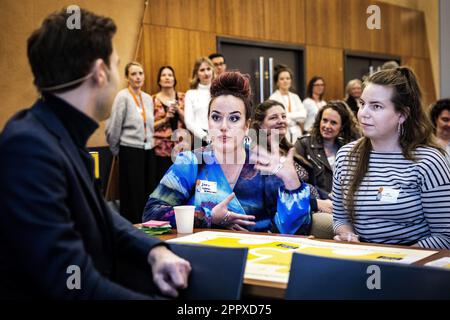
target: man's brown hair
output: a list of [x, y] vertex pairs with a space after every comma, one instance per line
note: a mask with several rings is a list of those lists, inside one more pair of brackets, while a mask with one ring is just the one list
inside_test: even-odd
[[[116, 26], [112, 19], [98, 15], [80, 8], [80, 29], [68, 29], [67, 22], [71, 15], [65, 8], [60, 11], [49, 15], [38, 29], [34, 31], [27, 41], [27, 52], [29, 61], [34, 77], [34, 83], [40, 92], [44, 88], [59, 86], [87, 76], [93, 64], [96, 59], [102, 59], [109, 66], [109, 59], [113, 51], [112, 38], [116, 31]], [[83, 82], [81, 81], [70, 86], [57, 90], [48, 90], [46, 91], [60, 92], [70, 90], [79, 86]]]

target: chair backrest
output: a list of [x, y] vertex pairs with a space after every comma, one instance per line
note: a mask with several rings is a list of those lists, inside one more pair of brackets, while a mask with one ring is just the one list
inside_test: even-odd
[[187, 289], [180, 292], [180, 299], [231, 300], [240, 300], [248, 248], [227, 248], [211, 246], [198, 245], [176, 244], [172, 243], [170, 245], [173, 252], [191, 263], [192, 269], [189, 280], [189, 285]]
[[307, 300], [311, 299], [316, 300], [331, 299], [335, 300], [350, 299], [376, 300], [381, 299], [450, 299], [450, 271], [442, 269], [421, 266], [403, 265], [391, 263], [381, 263], [370, 261], [360, 261], [339, 259], [294, 253], [291, 266], [288, 287], [285, 295], [286, 299]]

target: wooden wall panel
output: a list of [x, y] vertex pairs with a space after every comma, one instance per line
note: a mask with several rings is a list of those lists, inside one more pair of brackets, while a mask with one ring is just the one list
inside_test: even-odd
[[146, 25], [144, 29], [143, 42], [145, 55], [142, 62], [144, 65], [146, 77], [145, 91], [152, 94], [160, 90], [159, 89], [156, 82], [157, 72], [162, 65], [170, 65], [175, 69], [177, 81], [177, 90], [184, 91], [189, 90], [189, 81], [195, 59], [201, 56], [207, 55], [215, 50], [215, 34], [205, 32], [184, 30], [180, 29]]
[[265, 37], [266, 39], [300, 44], [304, 44], [306, 41], [306, 34], [305, 0], [285, 0], [281, 1], [277, 0], [264, 0], [264, 15]]
[[211, 32], [215, 32], [215, 18], [216, 8], [215, 10], [216, 0], [149, 0], [149, 7], [144, 21], [149, 24], [194, 30], [198, 30]]
[[[113, 40], [121, 61], [120, 72], [123, 81], [123, 68], [126, 63], [133, 58], [137, 40], [138, 28], [141, 21], [143, 10], [143, 0], [130, 0], [126, 1], [118, 0], [100, 0], [96, 1], [82, 0], [78, 1], [64, 0], [25, 0], [21, 1], [11, 0], [0, 0], [0, 70], [3, 75], [9, 75], [0, 78], [0, 100], [2, 104], [0, 111], [0, 132], [9, 118], [18, 111], [32, 105], [38, 96], [37, 92], [33, 84], [33, 78], [26, 54], [26, 42], [31, 33], [41, 24], [43, 19], [52, 12], [59, 11], [65, 6], [75, 3], [80, 6], [99, 14], [111, 17], [116, 23], [118, 30]], [[88, 146], [105, 146], [104, 121], [88, 141]]]
[[306, 85], [313, 76], [320, 76], [324, 78], [326, 86], [325, 89], [325, 100], [338, 99], [342, 99], [343, 95], [344, 76], [343, 67], [343, 50], [341, 49], [312, 46], [307, 46], [306, 57], [306, 63], [307, 67], [306, 72], [307, 75], [306, 80]]
[[420, 57], [426, 58], [429, 56], [428, 51], [428, 45], [425, 24], [425, 20], [423, 12], [418, 11], [409, 9], [405, 9], [401, 8], [401, 28], [402, 32], [401, 51], [401, 55]]
[[427, 106], [432, 103], [436, 101], [436, 97], [434, 84], [432, 75], [430, 59], [426, 58], [406, 57], [402, 57], [403, 64], [410, 66], [415, 72], [417, 76], [422, 90], [423, 98], [423, 103]]
[[264, 39], [265, 35], [264, 6], [264, 0], [216, 0], [216, 30], [218, 34], [229, 35], [241, 37], [246, 37], [258, 39]]
[[344, 9], [343, 0], [336, 0], [332, 1], [326, 0], [306, 0], [306, 41], [308, 44], [322, 46], [343, 48], [343, 30], [344, 32], [343, 23], [343, 11]]
[[[400, 41], [408, 41], [403, 37], [400, 23], [401, 9], [400, 7], [382, 3], [378, 3], [367, 0], [350, 0], [345, 2], [343, 18], [345, 19], [344, 26], [344, 47], [351, 50], [390, 54], [395, 55], [399, 54], [401, 46]], [[372, 4], [376, 4], [380, 7], [381, 17], [381, 29], [372, 29], [367, 28], [367, 20], [370, 15], [366, 13], [367, 8]]]

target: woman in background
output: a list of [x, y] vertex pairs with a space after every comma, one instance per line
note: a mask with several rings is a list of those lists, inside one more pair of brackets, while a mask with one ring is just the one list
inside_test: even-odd
[[306, 117], [306, 110], [302, 103], [300, 98], [297, 94], [290, 92], [291, 86], [292, 88], [293, 75], [292, 71], [285, 65], [277, 65], [274, 69], [274, 81], [276, 84], [277, 89], [269, 98], [269, 100], [274, 100], [281, 103], [286, 111], [287, 121], [288, 121], [287, 140], [291, 143], [295, 143], [298, 137], [302, 136], [304, 124]]
[[186, 91], [185, 102], [185, 122], [187, 129], [194, 135], [194, 147], [200, 147], [207, 137], [208, 121], [208, 107], [211, 99], [210, 90], [211, 84], [214, 77], [214, 64], [206, 57], [201, 57], [195, 62], [192, 74], [192, 79], [190, 85], [190, 90]]
[[171, 66], [161, 66], [158, 72], [157, 81], [160, 91], [153, 96], [155, 124], [156, 129], [154, 133], [154, 148], [156, 159], [156, 180], [159, 181], [172, 164], [172, 157], [174, 160], [177, 154], [172, 155], [175, 143], [172, 139], [172, 135], [176, 129], [184, 128], [184, 93], [177, 92], [175, 88], [177, 83], [174, 70]]
[[350, 108], [354, 114], [356, 119], [360, 105], [360, 101], [359, 100], [361, 96], [362, 90], [362, 84], [360, 80], [358, 79], [354, 79], [349, 81], [346, 87], [346, 94], [345, 101]]
[[450, 164], [450, 99], [441, 99], [434, 104], [431, 108], [430, 115], [432, 122], [434, 126], [434, 131], [437, 138], [437, 141], [446, 152], [447, 153], [446, 157]]
[[122, 90], [116, 95], [113, 105], [111, 115], [106, 125], [106, 139], [114, 156], [119, 156], [120, 213], [132, 223], [137, 223], [141, 221], [141, 215], [148, 196], [157, 183], [154, 174], [156, 165], [153, 147], [154, 117], [153, 102], [151, 96], [141, 90], [145, 79], [144, 71], [142, 65], [136, 62], [129, 62], [125, 68], [125, 76], [129, 86]]
[[309, 82], [307, 87], [306, 98], [303, 102], [303, 104], [306, 110], [306, 118], [304, 128], [305, 133], [309, 133], [312, 128], [317, 114], [322, 107], [326, 105], [326, 103], [323, 99], [324, 94], [325, 90], [325, 83], [323, 78], [318, 76], [314, 76]]
[[331, 101], [324, 107], [319, 112], [316, 117], [316, 120], [310, 134], [302, 137], [296, 142], [295, 146], [296, 152], [308, 160], [313, 166], [314, 183], [319, 190], [329, 194], [332, 189], [332, 180], [335, 160], [337, 151], [344, 145], [359, 138], [360, 134], [357, 124], [357, 122], [348, 106], [342, 101]]
[[[279, 143], [280, 154], [287, 155], [293, 146], [290, 142], [287, 141], [286, 136], [288, 125], [287, 115], [284, 107], [280, 102], [273, 100], [267, 100], [256, 107], [252, 121], [251, 128], [255, 130], [255, 140], [264, 145], [267, 140], [267, 149], [271, 150], [271, 143]], [[294, 165], [300, 180], [308, 183], [311, 191], [310, 205], [312, 214], [312, 224], [310, 233], [317, 238], [328, 239], [333, 239], [332, 218], [332, 202], [328, 198], [328, 193], [320, 195], [314, 185], [314, 175], [312, 165], [302, 156], [294, 152]]]

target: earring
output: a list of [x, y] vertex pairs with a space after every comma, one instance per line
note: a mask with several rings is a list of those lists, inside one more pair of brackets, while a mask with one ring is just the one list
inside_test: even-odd
[[403, 124], [399, 122], [398, 125], [398, 132], [399, 136], [402, 136], [404, 133], [404, 129]]
[[250, 146], [250, 145], [252, 142], [252, 140], [250, 136], [246, 135], [243, 140], [244, 147], [245, 146]]

